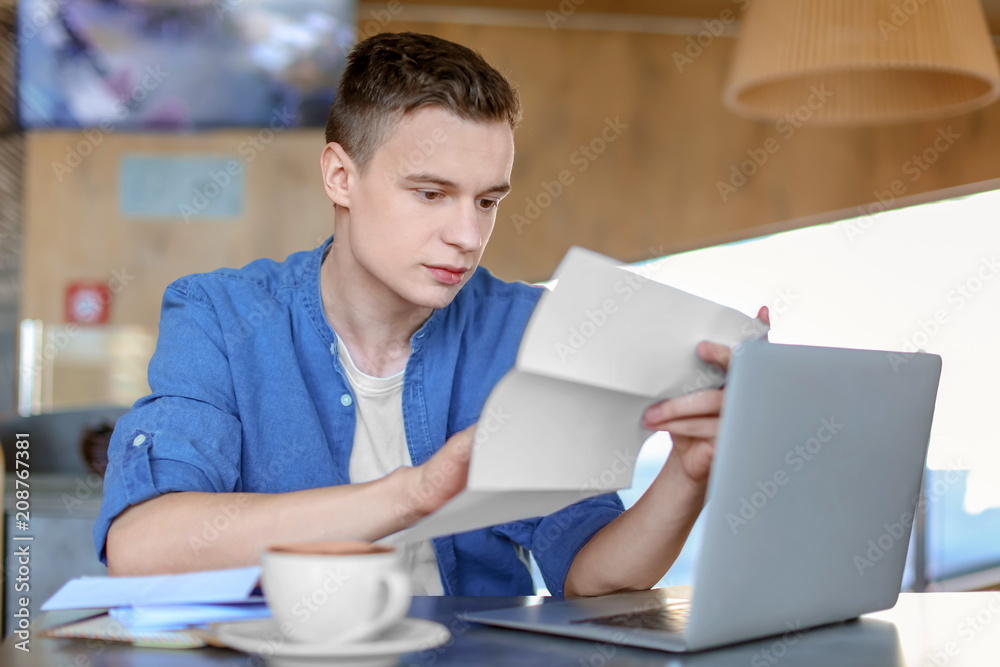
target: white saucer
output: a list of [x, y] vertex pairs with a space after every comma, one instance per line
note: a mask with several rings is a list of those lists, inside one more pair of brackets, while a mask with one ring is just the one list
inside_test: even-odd
[[282, 634], [276, 621], [271, 618], [219, 624], [213, 626], [216, 635], [221, 642], [234, 649], [270, 658], [323, 658], [324, 664], [339, 665], [370, 665], [395, 664], [399, 654], [424, 650], [441, 645], [451, 637], [448, 628], [438, 623], [424, 619], [407, 617], [372, 639], [351, 643], [308, 643], [292, 641]]

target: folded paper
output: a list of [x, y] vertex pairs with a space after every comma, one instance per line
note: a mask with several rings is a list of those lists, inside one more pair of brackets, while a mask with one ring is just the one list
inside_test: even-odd
[[556, 269], [554, 290], [543, 294], [525, 331], [514, 367], [495, 385], [481, 413], [492, 417], [477, 428], [466, 489], [423, 521], [380, 541], [400, 544], [549, 514], [588, 497], [630, 487], [639, 448], [652, 433], [641, 426], [641, 414], [652, 402], [722, 385], [725, 372], [697, 357], [696, 346], [702, 339], [731, 346], [766, 335], [767, 325], [740, 312], [650, 279], [641, 267], [623, 268], [610, 258], [574, 246]]

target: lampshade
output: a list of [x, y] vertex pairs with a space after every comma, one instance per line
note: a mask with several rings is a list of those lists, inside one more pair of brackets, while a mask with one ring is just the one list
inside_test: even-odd
[[955, 115], [983, 107], [1000, 97], [1000, 71], [995, 50], [979, 0], [754, 0], [745, 12], [724, 97], [726, 106], [739, 115], [760, 119], [777, 119], [793, 114], [808, 118], [810, 123], [851, 125], [910, 122]]

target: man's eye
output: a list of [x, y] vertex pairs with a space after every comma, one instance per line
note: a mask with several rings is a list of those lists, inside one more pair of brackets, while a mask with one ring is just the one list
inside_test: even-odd
[[441, 193], [436, 191], [419, 191], [418, 194], [427, 201], [433, 201], [441, 197]]
[[488, 199], [480, 199], [480, 205], [483, 209], [488, 210], [495, 208], [499, 204], [498, 200]]

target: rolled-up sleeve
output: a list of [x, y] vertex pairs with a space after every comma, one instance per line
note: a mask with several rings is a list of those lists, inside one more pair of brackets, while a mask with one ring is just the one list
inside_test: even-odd
[[240, 490], [241, 429], [224, 333], [211, 302], [195, 283], [196, 277], [190, 276], [174, 283], [165, 290], [157, 346], [149, 365], [148, 376], [152, 393], [136, 402], [130, 411], [118, 420], [109, 447], [109, 464], [105, 474], [102, 506], [93, 530], [95, 547], [101, 562], [107, 564], [106, 539], [112, 521], [128, 507], [169, 492], [183, 491], [230, 492]]
[[529, 549], [537, 562], [542, 576], [551, 595], [562, 596], [568, 572], [578, 552], [601, 529], [626, 510], [618, 493], [609, 493], [585, 499], [544, 517], [515, 522], [496, 527], [511, 540]]

